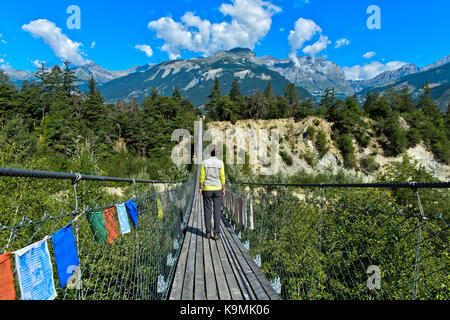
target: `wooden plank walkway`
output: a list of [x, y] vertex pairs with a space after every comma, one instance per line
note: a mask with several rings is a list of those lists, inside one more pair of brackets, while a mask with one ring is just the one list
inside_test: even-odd
[[195, 196], [191, 214], [173, 282], [169, 295], [169, 300], [277, 300], [281, 299], [271, 286], [248, 252], [244, 247], [231, 227], [224, 218], [221, 222], [221, 239], [217, 241], [212, 239], [208, 240], [205, 233], [203, 211], [203, 201], [198, 191]]

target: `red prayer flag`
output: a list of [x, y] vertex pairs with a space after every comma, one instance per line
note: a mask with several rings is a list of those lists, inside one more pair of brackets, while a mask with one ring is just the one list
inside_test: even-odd
[[0, 300], [15, 300], [15, 292], [13, 280], [13, 275], [11, 270], [11, 266], [10, 257], [11, 253], [9, 252], [0, 256]]
[[104, 210], [103, 214], [108, 240], [110, 244], [114, 242], [114, 240], [118, 237], [119, 233], [114, 215], [115, 211], [115, 207], [111, 207], [111, 208]]

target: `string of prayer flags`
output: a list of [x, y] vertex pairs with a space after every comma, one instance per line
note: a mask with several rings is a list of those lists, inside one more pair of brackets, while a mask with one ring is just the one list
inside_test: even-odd
[[99, 244], [103, 243], [107, 236], [105, 221], [103, 216], [103, 212], [102, 211], [98, 211], [96, 212], [88, 212], [87, 214], [87, 218], [89, 223], [95, 239]]
[[157, 203], [157, 207], [158, 219], [162, 219], [164, 216], [163, 209], [161, 201], [161, 199], [159, 197], [156, 199]]
[[105, 222], [106, 229], [108, 240], [108, 241], [111, 245], [118, 236], [119, 234], [114, 214], [115, 213], [115, 209], [116, 208], [112, 207], [103, 211], [103, 215]]
[[69, 225], [56, 232], [52, 237], [52, 241], [53, 245], [56, 264], [61, 288], [65, 286], [69, 279], [73, 274], [75, 270], [80, 264], [75, 243], [75, 237], [74, 239], [72, 224]]
[[125, 203], [125, 206], [127, 210], [131, 220], [134, 226], [137, 227], [138, 217], [138, 212], [137, 205], [134, 201], [130, 200]]
[[126, 209], [124, 204], [118, 204], [116, 205], [118, 216], [121, 232], [122, 234], [126, 234], [130, 232], [131, 232], [130, 226]]
[[10, 252], [0, 255], [0, 300], [15, 300], [15, 292], [13, 280], [13, 275], [11, 269]]
[[54, 284], [53, 275], [53, 270], [48, 249], [47, 236], [44, 239], [28, 246], [15, 252], [15, 263], [22, 300], [53, 300], [57, 295]]

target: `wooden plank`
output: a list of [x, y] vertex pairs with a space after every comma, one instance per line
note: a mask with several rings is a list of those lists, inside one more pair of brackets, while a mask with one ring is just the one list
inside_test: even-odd
[[231, 296], [224, 272], [221, 261], [219, 257], [218, 248], [218, 242], [221, 242], [222, 240], [212, 241], [210, 244], [213, 262], [214, 271], [216, 279], [218, 289], [219, 299], [222, 300], [231, 300]]
[[196, 193], [194, 203], [195, 206], [192, 213], [193, 215], [193, 223], [189, 225], [187, 232], [190, 232], [191, 234], [189, 249], [187, 259], [183, 285], [182, 295], [181, 300], [193, 300], [194, 294], [195, 264], [196, 239], [195, 231], [194, 227], [197, 223], [198, 219], [198, 197]]
[[254, 274], [247, 261], [244, 257], [242, 253], [237, 246], [232, 236], [236, 234], [228, 229], [227, 238], [229, 241], [232, 251], [234, 252], [242, 270], [256, 296], [256, 299], [261, 300], [269, 300], [269, 298], [265, 291], [258, 280]]
[[264, 290], [270, 300], [280, 300], [281, 298], [275, 291], [260, 269], [256, 264], [251, 256], [245, 248], [240, 240], [235, 233], [230, 233], [237, 247], [241, 252], [242, 255], [247, 262], [248, 265]]
[[[186, 230], [182, 246], [181, 252], [179, 258], [177, 262], [177, 266], [169, 297], [169, 300], [181, 300], [184, 278], [186, 266], [187, 258], [189, 250], [190, 240], [193, 234]], [[194, 216], [192, 210], [191, 212], [187, 228], [190, 225], [192, 225]]]
[[194, 297], [195, 300], [205, 300], [206, 298], [205, 276], [204, 267], [204, 259], [203, 236], [203, 220], [200, 215], [201, 209], [201, 198], [199, 195], [197, 202], [197, 209], [195, 213], [197, 215], [196, 234], [195, 232], [196, 242], [196, 251], [195, 274]]
[[224, 224], [222, 229], [223, 237], [222, 237], [226, 253], [230, 262], [234, 273], [236, 277], [237, 281], [245, 300], [255, 300], [256, 296], [252, 289], [250, 284], [245, 276], [245, 274], [241, 267], [237, 258], [235, 254], [232, 249], [229, 239], [229, 232], [228, 228]]
[[[203, 238], [204, 256], [205, 278], [206, 290], [206, 294], [207, 300], [219, 300], [215, 274], [212, 261], [211, 252], [210, 242], [215, 240], [209, 240], [205, 237]], [[203, 205], [199, 211], [200, 218], [203, 219], [204, 215], [204, 210]], [[203, 199], [201, 199], [202, 205], [203, 203]]]
[[233, 271], [232, 265], [228, 259], [228, 256], [224, 249], [223, 239], [217, 242], [218, 253], [220, 257], [221, 263], [225, 276], [229, 289], [232, 300], [244, 300], [244, 296], [243, 296]]

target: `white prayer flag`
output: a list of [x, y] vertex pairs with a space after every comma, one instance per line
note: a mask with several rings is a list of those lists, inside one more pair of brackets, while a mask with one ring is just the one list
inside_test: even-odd
[[23, 300], [51, 300], [55, 299], [57, 295], [54, 284], [52, 264], [50, 258], [47, 241], [48, 237], [45, 237], [44, 239], [28, 246], [15, 252], [15, 260], [21, 296]]

